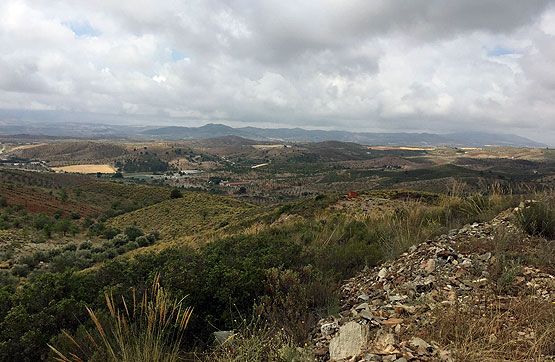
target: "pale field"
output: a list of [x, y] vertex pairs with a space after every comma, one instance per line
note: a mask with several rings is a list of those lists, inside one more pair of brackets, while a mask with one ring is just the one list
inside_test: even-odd
[[62, 172], [79, 173], [91, 174], [99, 172], [108, 174], [115, 173], [116, 169], [110, 165], [106, 164], [85, 164], [83, 165], [75, 165], [59, 167], [53, 167], [52, 169], [58, 172]]
[[19, 150], [22, 150], [35, 148], [41, 146], [47, 145], [47, 143], [39, 143], [41, 144], [36, 144], [24, 145], [18, 146], [11, 148], [8, 147], [8, 151], [11, 152]]
[[266, 149], [279, 148], [283, 148], [284, 145], [282, 144], [277, 144], [275, 145], [252, 145], [253, 148], [258, 149]]
[[365, 146], [369, 149], [382, 150], [398, 150], [396, 149], [403, 150], [410, 150], [425, 151], [436, 150], [436, 147], [416, 147], [396, 146]]

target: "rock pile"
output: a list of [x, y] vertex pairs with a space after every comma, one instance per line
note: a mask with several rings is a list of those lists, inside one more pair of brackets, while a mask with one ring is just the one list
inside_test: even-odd
[[[496, 257], [490, 252], [478, 253], [474, 250], [466, 252], [464, 246], [476, 241], [486, 243], [493, 239], [494, 229], [500, 226], [506, 229], [514, 228], [509, 219], [510, 212], [505, 212], [489, 223], [475, 223], [411, 248], [394, 261], [364, 271], [346, 282], [341, 289], [340, 314], [321, 320], [313, 331], [310, 348], [316, 360], [321, 361], [423, 361], [454, 361], [455, 356], [433, 341], [427, 341], [419, 337], [419, 330], [431, 320], [433, 309], [458, 303], [486, 309], [490, 300], [499, 300], [503, 298], [495, 293], [489, 270]], [[555, 301], [555, 278], [534, 268], [523, 267], [522, 275], [513, 281], [534, 290], [535, 296], [551, 302]]]

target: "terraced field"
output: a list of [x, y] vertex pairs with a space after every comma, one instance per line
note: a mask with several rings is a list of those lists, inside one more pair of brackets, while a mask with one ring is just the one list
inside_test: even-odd
[[86, 184], [91, 182], [91, 178], [87, 176], [75, 174], [59, 174], [48, 172], [38, 172], [10, 169], [0, 169], [0, 183], [5, 183], [17, 185], [32, 186], [37, 186], [54, 189], [71, 186], [76, 186]]
[[100, 208], [91, 205], [86, 203], [70, 200], [63, 202], [55, 195], [36, 187], [31, 188], [29, 187], [0, 184], [0, 196], [4, 197], [9, 205], [19, 205], [29, 212], [34, 213], [42, 213], [52, 215], [59, 210], [68, 213], [77, 212], [83, 217], [87, 217], [99, 212]]

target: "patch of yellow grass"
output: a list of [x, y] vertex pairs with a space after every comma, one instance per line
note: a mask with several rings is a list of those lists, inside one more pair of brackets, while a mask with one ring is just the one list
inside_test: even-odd
[[37, 147], [47, 145], [46, 143], [41, 143], [37, 144], [34, 144], [17, 146], [10, 149], [9, 148], [9, 152], [11, 152], [21, 150], [36, 148]]
[[106, 164], [85, 164], [83, 165], [75, 165], [59, 167], [53, 167], [52, 169], [58, 172], [62, 172], [79, 173], [91, 174], [99, 172], [109, 174], [115, 173], [116, 169], [110, 165]]

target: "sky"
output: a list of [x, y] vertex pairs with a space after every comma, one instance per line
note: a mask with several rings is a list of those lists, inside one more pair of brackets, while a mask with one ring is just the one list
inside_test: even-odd
[[210, 123], [224, 123], [232, 126], [287, 127], [388, 132], [426, 132], [479, 131], [513, 133], [551, 144], [555, 138], [555, 0], [267, 0], [117, 0], [1, 0], [0, 5], [0, 110], [41, 121], [41, 115], [64, 120], [195, 126]]

